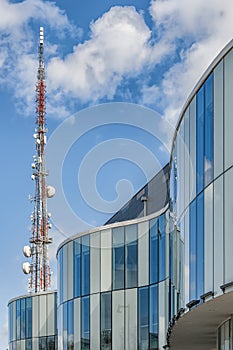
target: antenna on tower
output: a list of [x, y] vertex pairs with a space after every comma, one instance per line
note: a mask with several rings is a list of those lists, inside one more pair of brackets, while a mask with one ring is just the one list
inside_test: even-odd
[[23, 248], [23, 252], [26, 257], [31, 259], [31, 263], [28, 262], [24, 263], [22, 267], [25, 274], [30, 274], [29, 285], [29, 291], [36, 293], [50, 289], [51, 283], [51, 275], [48, 254], [48, 246], [52, 241], [48, 234], [51, 224], [49, 219], [51, 215], [47, 210], [47, 197], [50, 198], [55, 194], [55, 189], [51, 186], [46, 186], [46, 179], [48, 175], [46, 169], [45, 156], [46, 134], [48, 130], [46, 127], [45, 112], [45, 94], [46, 90], [45, 83], [44, 52], [44, 31], [43, 27], [40, 27], [39, 50], [38, 48], [39, 58], [39, 63], [37, 75], [36, 98], [37, 105], [36, 112], [36, 127], [34, 135], [36, 154], [33, 158], [32, 168], [33, 172], [31, 177], [35, 182], [35, 193], [34, 198], [30, 196], [30, 200], [35, 205], [31, 217], [32, 226], [31, 227], [31, 233], [32, 235], [29, 241], [30, 245], [28, 245]]

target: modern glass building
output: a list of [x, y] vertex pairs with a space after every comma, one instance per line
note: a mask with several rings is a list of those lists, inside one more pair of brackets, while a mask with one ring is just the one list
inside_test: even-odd
[[185, 243], [185, 268], [186, 272], [185, 285], [185, 296], [188, 312], [178, 320], [170, 333], [170, 349], [204, 349], [232, 349], [232, 324], [231, 319], [233, 312], [233, 188], [233, 47], [233, 40], [224, 49], [207, 70], [193, 91], [182, 112], [174, 139], [171, 160], [171, 172], [170, 183], [172, 206]]
[[11, 300], [8, 305], [9, 313], [9, 350], [53, 350], [57, 349], [57, 294], [56, 292], [45, 292], [38, 294], [33, 294], [19, 297]]
[[180, 239], [180, 235], [175, 226], [167, 207], [162, 210], [149, 216], [142, 218], [104, 226], [68, 239], [59, 247], [58, 254], [59, 277], [58, 286], [59, 292], [58, 313], [59, 349], [65, 350], [69, 349], [82, 350], [86, 349], [95, 350], [101, 349], [128, 350], [162, 349], [166, 341], [166, 330], [170, 321], [182, 304], [182, 266], [181, 259], [183, 248], [183, 243]]

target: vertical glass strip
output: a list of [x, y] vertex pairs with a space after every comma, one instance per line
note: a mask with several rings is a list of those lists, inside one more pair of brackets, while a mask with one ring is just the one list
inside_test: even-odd
[[124, 323], [125, 308], [124, 299], [124, 290], [118, 290], [120, 291], [116, 291], [112, 292], [112, 350], [117, 350], [121, 349], [124, 350], [125, 337], [124, 330], [125, 330]]
[[204, 295], [204, 193], [202, 192], [197, 198], [197, 262], [197, 294], [196, 296], [198, 300], [203, 293]]
[[196, 125], [197, 123], [196, 130], [197, 135], [196, 146], [196, 152], [197, 156], [196, 161], [196, 172], [197, 176], [196, 181], [196, 185], [197, 195], [203, 189], [204, 185], [204, 132], [204, 85], [203, 85], [197, 94], [196, 103], [197, 101], [197, 106]]
[[81, 277], [82, 275], [82, 295], [88, 295], [90, 291], [90, 239], [89, 235], [87, 235], [82, 237], [82, 259], [81, 264], [82, 272]]
[[158, 325], [159, 318], [158, 313], [158, 285], [152, 285], [154, 286], [150, 286], [150, 295], [149, 314], [149, 330], [150, 340], [149, 338], [150, 346], [150, 350], [157, 350], [158, 348], [158, 330], [159, 332]]
[[69, 301], [67, 307], [67, 338], [68, 350], [73, 350], [74, 348], [74, 310], [73, 301]]
[[138, 350], [147, 350], [149, 347], [149, 292], [148, 287], [138, 288], [138, 341]]
[[229, 167], [233, 165], [233, 151], [232, 153], [233, 145], [233, 136], [232, 138], [233, 122], [232, 114], [233, 106], [233, 100], [232, 96], [233, 86], [233, 82], [232, 78], [233, 72], [233, 49], [225, 56], [224, 61], [224, 156], [224, 160], [225, 164], [224, 169], [228, 169]]
[[128, 288], [137, 287], [138, 267], [138, 250], [137, 229], [137, 225], [130, 225], [125, 227], [125, 239], [126, 243], [125, 248], [125, 260], [126, 264], [125, 271], [125, 288]]
[[124, 287], [124, 278], [125, 264], [124, 266], [125, 261], [124, 232], [124, 227], [121, 227], [113, 229], [112, 233], [113, 245], [112, 265], [113, 271], [113, 290], [119, 289], [123, 289]]
[[32, 336], [32, 298], [30, 297], [28, 298], [26, 298], [26, 338], [31, 338]]
[[159, 279], [159, 247], [158, 228], [158, 219], [154, 219], [150, 221], [150, 284], [157, 283]]
[[90, 342], [90, 349], [93, 350], [100, 350], [100, 302], [100, 293], [97, 293], [90, 296], [90, 335], [91, 333]]
[[67, 299], [69, 300], [73, 298], [73, 292], [74, 288], [73, 287], [74, 271], [73, 264], [74, 260], [73, 253], [74, 252], [73, 245], [73, 241], [69, 241], [71, 242], [67, 243]]
[[90, 297], [88, 296], [81, 298], [81, 350], [89, 350], [90, 348]]
[[189, 296], [190, 300], [196, 299], [196, 279], [197, 273], [196, 269], [197, 253], [197, 247], [196, 240], [197, 242], [196, 235], [196, 201], [193, 201], [190, 206], [190, 221], [189, 219], [190, 227], [189, 248], [190, 252], [189, 257], [190, 275], [189, 288], [190, 288], [189, 292]]
[[166, 256], [165, 252], [166, 248], [166, 244], [165, 225], [165, 214], [159, 217], [158, 226], [159, 247], [159, 281], [161, 281], [165, 279], [166, 275]]
[[213, 169], [214, 171], [213, 162], [213, 75], [211, 74], [208, 78], [205, 83], [205, 151], [204, 164], [205, 182], [205, 186], [207, 186], [213, 179]]
[[80, 298], [76, 299], [74, 299], [74, 336], [74, 350], [80, 350], [81, 348], [81, 323], [80, 306]]
[[59, 303], [60, 305], [63, 301], [63, 249], [62, 247], [59, 251], [58, 256], [58, 265], [59, 269], [58, 274], [59, 278], [58, 282], [59, 288]]
[[190, 147], [190, 151], [189, 156], [190, 154], [190, 161], [189, 163], [190, 167], [189, 171], [190, 179], [189, 184], [190, 182], [190, 202], [195, 198], [196, 194], [196, 97], [194, 97], [190, 105], [190, 112], [189, 110], [190, 116], [189, 120], [190, 124], [190, 138], [189, 143]]
[[81, 248], [80, 239], [76, 239], [74, 242], [74, 297], [80, 297], [81, 295]]
[[20, 330], [20, 324], [21, 326], [20, 318], [21, 314], [20, 316], [20, 299], [16, 300], [16, 340], [20, 340], [21, 331]]
[[101, 328], [100, 326], [101, 332], [100, 338], [101, 346], [101, 350], [111, 350], [112, 338], [112, 316], [111, 307], [112, 301], [111, 296], [111, 292], [107, 292], [109, 293], [102, 293], [101, 296]]
[[138, 286], [148, 285], [149, 283], [149, 223], [150, 222], [146, 221], [144, 222], [138, 223]]
[[107, 291], [112, 289], [112, 233], [110, 229], [109, 230], [105, 230], [101, 232], [101, 291]]
[[133, 350], [137, 349], [137, 296], [137, 289], [135, 288], [136, 289], [131, 289], [125, 290], [125, 350]]
[[224, 175], [224, 230], [225, 228], [224, 236], [224, 242], [225, 246], [223, 251], [225, 275], [224, 283], [233, 282], [233, 271], [232, 267], [233, 263], [233, 256], [232, 252], [233, 242], [232, 225], [233, 221], [233, 185], [232, 187], [233, 181], [233, 168], [229, 169]]
[[63, 350], [67, 350], [68, 349], [67, 344], [68, 346], [68, 338], [67, 340], [68, 332], [68, 311], [67, 309], [68, 303], [64, 303], [63, 306], [63, 325], [62, 332], [63, 346]]
[[96, 293], [100, 291], [100, 251], [101, 253], [100, 246], [100, 232], [96, 232], [90, 235], [90, 293]]
[[214, 246], [213, 237], [214, 239], [213, 230], [213, 183], [212, 183], [205, 189], [204, 196], [204, 206], [205, 204], [204, 213], [204, 231], [205, 239], [204, 237], [205, 246], [204, 244], [205, 253], [205, 257], [204, 261], [205, 265], [205, 289], [204, 293], [208, 292], [216, 289], [213, 289], [213, 279], [214, 269], [213, 262], [214, 256], [213, 252], [214, 250]]

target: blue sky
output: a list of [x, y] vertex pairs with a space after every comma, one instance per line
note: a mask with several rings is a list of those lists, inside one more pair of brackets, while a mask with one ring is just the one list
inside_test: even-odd
[[[96, 169], [90, 168], [90, 175], [95, 169], [96, 180], [95, 192], [100, 194], [106, 201], [114, 201], [117, 195], [117, 184], [121, 179], [119, 193], [124, 195], [122, 201], [142, 186], [157, 166], [152, 160], [150, 169], [147, 163], [141, 164], [130, 151], [127, 155], [104, 152], [102, 167], [98, 170], [99, 157], [96, 153], [104, 144], [110, 151], [130, 149], [134, 141], [146, 149], [148, 159], [153, 155], [159, 164], [163, 165], [167, 159], [166, 148], [169, 144], [172, 126], [176, 124], [182, 105], [201, 75], [213, 59], [233, 36], [233, 9], [231, 0], [208, 0], [204, 1], [170, 0], [104, 1], [78, 0], [54, 1], [32, 0], [18, 1], [0, 0], [0, 46], [1, 156], [1, 255], [0, 274], [2, 282], [0, 288], [0, 349], [7, 349], [7, 303], [10, 298], [27, 292], [27, 277], [22, 274], [21, 265], [24, 260], [22, 249], [29, 237], [31, 206], [27, 198], [34, 190], [34, 183], [30, 180], [32, 156], [34, 152], [33, 135], [35, 116], [35, 93], [38, 35], [40, 25], [45, 27], [45, 53], [47, 93], [47, 121], [51, 138], [56, 143], [56, 135], [74, 121], [84, 129], [81, 139], [73, 140], [69, 145], [69, 151], [64, 158], [62, 175], [63, 197], [75, 214], [79, 213], [87, 228], [91, 225], [101, 225], [110, 214], [98, 208], [98, 204], [88, 206], [80, 195], [78, 184], [78, 170], [82, 161], [94, 156]], [[60, 196], [59, 191], [54, 205], [49, 202], [54, 220], [53, 235], [55, 243], [50, 253], [54, 272], [54, 281], [56, 276], [55, 254], [57, 245], [75, 229], [56, 221], [56, 210]], [[101, 103], [125, 102], [125, 123], [117, 123], [117, 115], [106, 125], [101, 125], [103, 110], [95, 107]], [[158, 114], [153, 115], [147, 110], [138, 109], [141, 114], [137, 126], [131, 116], [137, 114], [132, 104], [141, 105], [158, 112], [161, 118], [158, 122]], [[156, 123], [156, 138], [154, 130], [148, 133], [144, 116], [148, 111], [148, 117]], [[48, 147], [51, 170], [51, 179], [55, 179], [51, 159], [55, 153], [52, 141]], [[100, 121], [93, 130], [88, 122], [89, 118]], [[117, 108], [110, 106], [105, 109], [106, 114]], [[69, 134], [59, 138], [69, 143]], [[68, 124], [59, 127], [64, 120], [69, 120]], [[92, 201], [87, 190], [85, 199]]]

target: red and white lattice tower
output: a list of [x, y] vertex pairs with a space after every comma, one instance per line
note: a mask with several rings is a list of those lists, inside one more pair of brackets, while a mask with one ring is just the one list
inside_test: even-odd
[[51, 283], [51, 275], [48, 254], [48, 246], [52, 241], [48, 234], [48, 232], [51, 227], [49, 220], [51, 215], [47, 210], [47, 197], [50, 198], [55, 194], [55, 189], [51, 186], [46, 186], [46, 179], [47, 175], [45, 159], [45, 150], [47, 127], [46, 129], [45, 110], [45, 94], [46, 90], [45, 83], [45, 75], [43, 51], [44, 37], [44, 32], [43, 27], [40, 27], [39, 56], [39, 64], [37, 77], [36, 96], [37, 107], [36, 110], [36, 127], [34, 135], [36, 152], [32, 165], [33, 173], [31, 177], [35, 182], [35, 193], [34, 197], [29, 196], [34, 205], [34, 209], [31, 216], [31, 223], [32, 221], [31, 231], [32, 235], [29, 241], [30, 245], [25, 246], [23, 250], [25, 256], [31, 259], [31, 263], [27, 262], [23, 264], [23, 270], [25, 274], [30, 274], [29, 283], [29, 291], [36, 293], [50, 289]]

